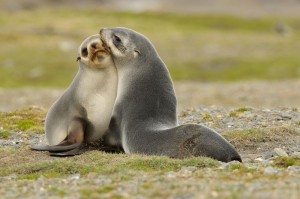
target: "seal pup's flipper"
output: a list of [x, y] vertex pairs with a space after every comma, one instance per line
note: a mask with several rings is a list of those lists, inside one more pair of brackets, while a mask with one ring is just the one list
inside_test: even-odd
[[61, 142], [57, 145], [50, 146], [48, 145], [38, 145], [30, 146], [31, 150], [41, 151], [58, 152], [68, 151], [79, 147], [82, 145], [84, 138], [84, 126], [82, 122], [78, 120], [73, 120], [75, 121], [72, 121], [70, 126], [68, 130], [69, 132], [66, 138]]
[[85, 151], [82, 147], [78, 147], [73, 149], [72, 150], [60, 152], [50, 152], [50, 156], [60, 157], [64, 157], [71, 156], [79, 155], [85, 152]]
[[[177, 153], [178, 158], [192, 155], [193, 156], [204, 156], [208, 157], [224, 162], [237, 161], [242, 162], [241, 157], [232, 144], [229, 143], [225, 138], [215, 131], [207, 127], [201, 125], [191, 124], [182, 125], [175, 128], [177, 133], [181, 133], [186, 134], [187, 139], [180, 144], [178, 154]], [[193, 136], [189, 135], [193, 133]]]
[[191, 124], [187, 124], [176, 127], [164, 130], [158, 130], [154, 132], [147, 132], [143, 134], [138, 132], [133, 134], [129, 133], [127, 137], [128, 137], [126, 144], [129, 153], [137, 153], [149, 155], [163, 155], [168, 156], [174, 158], [185, 158], [195, 156], [203, 156], [208, 157], [224, 162], [228, 162], [236, 160], [242, 162], [242, 160], [240, 156], [234, 147], [223, 137], [219, 134], [213, 130], [207, 127], [201, 125]]
[[34, 145], [30, 146], [31, 151], [32, 150], [39, 151], [54, 151], [52, 152], [59, 151], [66, 151], [71, 150], [80, 146], [82, 144], [80, 143], [76, 143], [74, 144], [61, 146], [59, 145], [50, 146], [48, 145]]

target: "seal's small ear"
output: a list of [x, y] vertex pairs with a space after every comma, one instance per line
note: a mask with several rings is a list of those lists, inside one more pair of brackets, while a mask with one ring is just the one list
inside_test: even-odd
[[136, 49], [134, 49], [134, 57], [138, 57], [136, 56], [141, 55], [141, 53]]

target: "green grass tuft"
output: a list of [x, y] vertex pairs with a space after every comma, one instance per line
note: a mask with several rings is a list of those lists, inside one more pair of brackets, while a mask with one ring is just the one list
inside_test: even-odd
[[233, 140], [237, 142], [242, 142], [248, 140], [246, 141], [255, 142], [262, 142], [266, 140], [267, 136], [264, 131], [263, 131], [259, 129], [247, 129], [245, 130], [240, 130], [227, 132], [224, 136], [230, 140]]
[[[166, 157], [119, 154], [113, 154], [96, 151], [91, 151], [79, 156], [62, 159], [53, 159], [36, 161], [21, 153], [27, 153], [27, 151], [14, 151], [14, 156], [18, 158], [9, 160], [3, 165], [0, 164], [1, 168], [0, 176], [6, 176], [12, 174], [17, 174], [22, 179], [37, 179], [42, 175], [47, 178], [62, 177], [74, 174], [80, 174], [81, 176], [85, 176], [90, 173], [103, 174], [108, 174], [112, 175], [116, 174], [123, 179], [130, 179], [132, 175], [138, 172], [143, 172], [152, 173], [174, 171], [180, 170], [183, 166], [195, 166], [198, 168], [203, 168], [207, 167], [212, 168], [219, 166], [219, 162], [210, 158], [198, 157], [183, 159], [173, 159]], [[11, 167], [9, 162], [17, 161], [19, 157], [22, 162], [13, 167]], [[6, 154], [12, 152], [6, 151]]]
[[204, 114], [202, 118], [204, 121], [208, 121], [212, 122], [213, 120], [212, 114], [211, 116], [209, 113], [204, 113]]
[[250, 108], [244, 107], [240, 107], [242, 108], [239, 108], [235, 110], [230, 112], [229, 115], [231, 117], [239, 117], [242, 113], [253, 110]]
[[279, 167], [283, 167], [296, 166], [300, 166], [300, 158], [298, 157], [294, 157], [288, 156], [290, 157], [276, 157], [274, 160], [274, 161], [273, 165]]
[[11, 135], [11, 132], [6, 130], [0, 130], [0, 139], [9, 139]]

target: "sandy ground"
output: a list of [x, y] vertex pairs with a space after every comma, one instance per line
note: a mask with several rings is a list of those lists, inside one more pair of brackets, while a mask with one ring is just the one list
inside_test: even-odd
[[[186, 108], [197, 107], [202, 105], [209, 106], [216, 105], [214, 106], [229, 107], [240, 107], [271, 108], [282, 107], [295, 108], [300, 107], [300, 80], [291, 80], [287, 81], [275, 82], [259, 81], [228, 83], [211, 83], [189, 82], [175, 82], [175, 88], [178, 100], [179, 111]], [[63, 93], [63, 89], [54, 89], [19, 88], [15, 89], [0, 89], [0, 111], [11, 111], [20, 108], [31, 106], [39, 106], [48, 109], [55, 100]]]

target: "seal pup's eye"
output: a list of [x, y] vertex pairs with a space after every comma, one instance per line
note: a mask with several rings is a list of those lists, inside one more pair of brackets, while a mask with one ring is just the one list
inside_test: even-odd
[[120, 37], [119, 37], [115, 35], [114, 36], [114, 40], [117, 42], [121, 42], [121, 41]]

